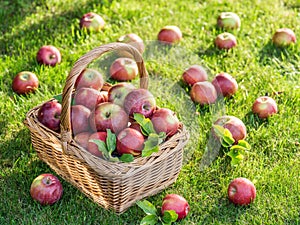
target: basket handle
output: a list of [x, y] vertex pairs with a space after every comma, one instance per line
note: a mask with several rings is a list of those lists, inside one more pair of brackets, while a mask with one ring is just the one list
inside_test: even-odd
[[78, 77], [83, 70], [94, 60], [98, 58], [102, 55], [108, 52], [117, 51], [124, 51], [130, 54], [136, 62], [138, 67], [140, 83], [140, 88], [148, 89], [148, 74], [144, 64], [143, 58], [139, 52], [136, 48], [128, 44], [122, 43], [110, 43], [95, 48], [87, 53], [81, 57], [76, 61], [67, 78], [66, 83], [63, 90], [62, 97], [62, 101], [61, 124], [60, 126], [61, 130], [61, 137], [62, 149], [65, 154], [68, 154], [67, 144], [71, 142], [72, 138], [71, 121], [71, 108], [72, 94], [74, 89], [74, 85]]

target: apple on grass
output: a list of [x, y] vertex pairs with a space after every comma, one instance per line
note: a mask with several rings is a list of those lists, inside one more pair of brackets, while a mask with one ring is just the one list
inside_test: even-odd
[[90, 109], [91, 110], [95, 108], [95, 106], [101, 103], [106, 101], [105, 98], [101, 92], [92, 88], [87, 88], [83, 87], [75, 91], [74, 100], [75, 105], [82, 105]]
[[120, 81], [129, 81], [135, 79], [138, 74], [138, 68], [136, 63], [133, 59], [129, 58], [121, 57], [122, 58], [118, 58], [111, 64], [110, 69], [110, 77], [115, 80]]
[[164, 215], [164, 212], [167, 210], [174, 210], [178, 216], [177, 220], [180, 220], [186, 217], [188, 214], [190, 210], [190, 207], [186, 199], [183, 197], [177, 194], [167, 194], [164, 198], [162, 204], [161, 210], [161, 214]]
[[94, 31], [98, 32], [102, 30], [104, 28], [105, 24], [105, 22], [103, 18], [99, 15], [93, 12], [90, 12], [83, 15], [80, 20], [80, 27], [81, 29], [85, 29], [88, 31]]
[[34, 73], [27, 71], [21, 71], [23, 72], [19, 72], [14, 78], [12, 84], [12, 88], [15, 93], [20, 94], [27, 94], [31, 92], [33, 92], [37, 89], [39, 85], [39, 81], [37, 77]]
[[78, 89], [83, 87], [96, 89], [96, 90], [100, 91], [102, 88], [104, 84], [104, 80], [102, 74], [98, 71], [94, 69], [88, 68], [86, 68], [86, 69], [82, 71], [76, 80], [74, 85], [75, 89]]
[[55, 66], [61, 62], [61, 54], [59, 50], [54, 46], [50, 45], [44, 45], [39, 49], [37, 53], [36, 58], [39, 64], [47, 65], [51, 66]]
[[123, 35], [116, 41], [123, 43], [129, 44], [136, 48], [137, 48], [138, 51], [142, 54], [144, 52], [145, 48], [143, 41], [137, 34], [133, 33], [130, 33]]
[[33, 180], [33, 181], [30, 188], [30, 193], [31, 197], [42, 205], [51, 205], [58, 201], [61, 197], [63, 193], [63, 189], [62, 185], [57, 177], [52, 174], [41, 174]]
[[179, 27], [172, 25], [167, 25], [169, 26], [164, 26], [159, 32], [157, 37], [158, 41], [159, 41], [166, 44], [175, 44], [179, 42], [182, 38], [182, 33]]
[[75, 135], [82, 132], [88, 131], [90, 130], [89, 123], [89, 118], [91, 111], [86, 107], [82, 105], [74, 105], [72, 106], [71, 107], [71, 121], [72, 133]]
[[88, 139], [88, 143], [87, 150], [92, 154], [98, 157], [102, 157], [102, 152], [99, 150], [98, 145], [91, 141], [94, 140], [100, 140], [106, 143], [107, 133], [106, 131], [99, 131], [101, 132], [96, 132], [91, 134]]
[[141, 132], [137, 131], [136, 129], [130, 128], [129, 127], [124, 129], [117, 135], [117, 143], [116, 147], [117, 151], [120, 155], [125, 154], [131, 154], [134, 156], [141, 155], [144, 145], [144, 137]]
[[285, 47], [290, 45], [296, 43], [296, 36], [292, 29], [286, 28], [279, 28], [281, 29], [277, 29], [272, 38], [272, 40], [273, 44], [279, 47]]
[[207, 81], [208, 77], [206, 70], [201, 66], [199, 65], [193, 65], [189, 67], [188, 67], [184, 72], [182, 76], [184, 82], [189, 85], [191, 86], [197, 82], [206, 81]]
[[253, 202], [256, 197], [256, 188], [254, 184], [248, 179], [247, 178], [239, 177], [240, 178], [235, 178], [235, 179], [231, 181], [228, 187], [228, 195], [229, 201], [237, 205], [248, 205]]
[[106, 102], [98, 104], [92, 112], [89, 118], [90, 127], [95, 131], [105, 131], [109, 129], [114, 133], [116, 134], [128, 126], [129, 119], [128, 115], [124, 110], [123, 108], [118, 105], [115, 104], [110, 102]]
[[117, 83], [112, 86], [108, 91], [108, 101], [118, 105], [122, 107], [124, 106], [124, 101], [129, 92], [130, 92], [135, 89], [135, 86], [130, 83], [126, 82], [120, 82], [122, 83]]
[[192, 87], [190, 91], [190, 96], [193, 102], [199, 103], [201, 105], [205, 105], [214, 103], [217, 99], [217, 92], [215, 88], [211, 82], [207, 81], [202, 81], [204, 82], [196, 82]]
[[223, 12], [218, 16], [217, 21], [217, 26], [224, 29], [239, 29], [241, 25], [240, 17], [235, 13], [231, 12]]
[[228, 50], [236, 46], [237, 46], [237, 42], [236, 38], [233, 34], [226, 32], [225, 32], [218, 35], [217, 36], [215, 40], [215, 45], [220, 49], [226, 49]]
[[143, 115], [147, 118], [151, 117], [153, 113], [156, 108], [156, 101], [154, 97], [150, 91], [146, 89], [139, 88], [133, 90], [126, 95], [124, 102], [124, 108], [126, 112], [129, 116], [133, 116], [134, 113], [139, 113]]
[[57, 100], [53, 100], [45, 103], [39, 108], [37, 117], [39, 122], [40, 122], [44, 125], [50, 129], [54, 131], [59, 131], [60, 129], [60, 118], [61, 114], [62, 106]]
[[278, 111], [277, 105], [274, 99], [270, 97], [266, 96], [260, 96], [262, 97], [258, 97], [254, 102], [252, 106], [252, 111], [253, 113], [258, 115], [261, 119], [267, 118], [272, 115], [277, 113]]
[[238, 85], [235, 79], [229, 74], [224, 72], [220, 72], [222, 73], [217, 74], [212, 81], [212, 83], [215, 87], [218, 94], [218, 95], [222, 95], [225, 97], [230, 97], [235, 94], [238, 88]]

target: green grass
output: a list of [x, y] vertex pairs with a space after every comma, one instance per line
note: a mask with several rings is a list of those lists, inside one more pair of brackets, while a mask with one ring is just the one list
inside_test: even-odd
[[[300, 92], [299, 88], [300, 74], [300, 43], [286, 49], [275, 48], [270, 41], [273, 34], [278, 27], [291, 27], [300, 39], [300, 1], [294, 0], [236, 1], [232, 0], [190, 1], [136, 1], [56, 0], [40, 1], [18, 0], [9, 1], [1, 0], [0, 5], [1, 34], [0, 39], [0, 167], [0, 224], [138, 224], [145, 214], [135, 205], [121, 215], [102, 209], [69, 184], [61, 179], [64, 189], [64, 194], [61, 200], [52, 206], [42, 207], [31, 199], [29, 190], [32, 180], [41, 173], [52, 172], [50, 168], [39, 160], [31, 144], [29, 131], [23, 124], [26, 112], [35, 106], [62, 92], [66, 78], [76, 60], [91, 49], [103, 44], [113, 42], [124, 33], [135, 32], [151, 46], [160, 28], [169, 24], [177, 25], [183, 31], [183, 40], [179, 45], [164, 52], [151, 49], [145, 55], [146, 66], [150, 74], [150, 89], [155, 95], [160, 105], [168, 107], [177, 112], [180, 118], [190, 128], [191, 138], [185, 152], [184, 165], [176, 183], [162, 192], [147, 199], [158, 207], [166, 193], [177, 193], [182, 195], [189, 201], [191, 208], [189, 216], [177, 224], [300, 224], [300, 197], [299, 193], [300, 163], [299, 135], [300, 131]], [[253, 146], [245, 159], [238, 167], [232, 167], [227, 157], [220, 155], [208, 166], [203, 160], [212, 121], [221, 114], [235, 115], [245, 123], [248, 133], [247, 141]], [[226, 99], [217, 106], [207, 107], [200, 107], [189, 100], [188, 88], [181, 83], [181, 72], [191, 63], [198, 63], [208, 68], [210, 72], [210, 81], [216, 73], [223, 71], [233, 74], [239, 85], [239, 90], [232, 99]], [[216, 27], [216, 18], [221, 11], [233, 11], [239, 14], [243, 23], [241, 29], [234, 32], [238, 40], [238, 47], [227, 52], [218, 50], [214, 47], [213, 40], [220, 31]], [[257, 190], [257, 197], [254, 203], [246, 207], [237, 207], [229, 203], [227, 196], [227, 186], [232, 179], [240, 176], [246, 177], [255, 182]], [[25, 70], [32, 71], [38, 75], [40, 82], [39, 91], [28, 96], [18, 96], [11, 91], [11, 83], [16, 73]], [[251, 113], [251, 105], [257, 97], [267, 93], [275, 98], [280, 112], [264, 122]], [[36, 52], [43, 44], [51, 44], [58, 47], [62, 54], [62, 64], [52, 68], [38, 65], [35, 59]], [[79, 30], [79, 18], [88, 11], [93, 11], [102, 15], [108, 24], [103, 32], [88, 34]], [[272, 93], [282, 91], [279, 95]]]

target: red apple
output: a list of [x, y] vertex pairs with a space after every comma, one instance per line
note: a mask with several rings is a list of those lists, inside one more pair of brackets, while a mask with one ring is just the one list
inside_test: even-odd
[[38, 63], [45, 65], [54, 66], [60, 63], [61, 61], [61, 54], [59, 50], [54, 46], [50, 45], [45, 45], [41, 47], [37, 53], [36, 60], [37, 58]]
[[88, 148], [89, 138], [91, 134], [90, 132], [83, 132], [76, 134], [74, 137], [74, 141], [80, 145], [82, 147], [86, 149]]
[[74, 99], [74, 103], [77, 105], [83, 105], [91, 110], [95, 108], [95, 106], [99, 104], [100, 103], [105, 102], [105, 96], [102, 95], [101, 92], [96, 90], [92, 88], [81, 88], [75, 92]]
[[126, 128], [120, 132], [117, 137], [117, 146], [116, 148], [118, 153], [121, 155], [126, 153], [127, 154], [131, 154], [135, 156], [140, 155], [142, 152], [144, 145], [144, 137], [141, 132], [137, 131], [136, 129], [130, 128]]
[[239, 29], [241, 24], [240, 18], [236, 13], [230, 12], [223, 12], [218, 16], [217, 21], [217, 26], [224, 29]]
[[81, 72], [76, 81], [74, 86], [77, 89], [84, 87], [91, 88], [95, 89], [99, 91], [102, 89], [104, 82], [104, 80], [102, 74], [98, 71], [94, 69], [87, 68]]
[[236, 38], [233, 34], [225, 32], [225, 33], [218, 34], [215, 40], [215, 45], [220, 49], [227, 49], [227, 50], [232, 48], [236, 46], [237, 46], [237, 42]]
[[238, 88], [238, 85], [235, 79], [231, 75], [227, 73], [222, 72], [218, 74], [217, 74], [212, 81], [212, 83], [215, 87], [218, 94], [218, 95], [222, 95], [225, 97], [229, 97], [235, 94]]
[[154, 97], [151, 92], [145, 89], [139, 88], [133, 90], [126, 95], [124, 102], [124, 108], [126, 112], [127, 113], [131, 116], [135, 113], [139, 113], [144, 115], [147, 118], [151, 117], [155, 108], [156, 108], [156, 101]]
[[203, 81], [207, 81], [208, 77], [206, 70], [201, 66], [197, 65], [193, 65], [191, 66], [185, 70], [182, 76], [184, 82], [189, 85], [192, 86], [194, 83]]
[[154, 128], [157, 133], [164, 132], [165, 132], [168, 137], [170, 137], [176, 133], [178, 131], [180, 123], [177, 117], [173, 111], [167, 108], [162, 108], [155, 110], [151, 118], [152, 123]]
[[124, 106], [124, 102], [125, 98], [128, 94], [130, 92], [136, 88], [130, 83], [125, 82], [121, 82], [121, 83], [114, 84], [108, 91], [108, 101], [118, 105], [122, 107]]
[[141, 127], [139, 123], [135, 121], [131, 121], [133, 122], [130, 122], [129, 128], [135, 129], [136, 130], [140, 132], [141, 134], [142, 132]]
[[106, 142], [107, 134], [107, 132], [106, 131], [102, 131], [100, 132], [96, 132], [90, 135], [89, 139], [88, 144], [87, 150], [92, 154], [99, 157], [102, 157], [102, 153], [98, 148], [97, 144], [94, 143], [90, 140], [100, 140], [104, 142]]
[[211, 104], [215, 102], [217, 99], [217, 92], [215, 88], [211, 82], [207, 81], [202, 81], [204, 82], [198, 82], [193, 85], [190, 91], [190, 95], [192, 100], [193, 101], [200, 104], [201, 105]]
[[129, 58], [125, 58], [121, 57], [123, 58], [118, 58], [114, 61], [110, 67], [110, 77], [115, 80], [120, 81], [129, 81], [135, 79], [138, 74], [138, 68], [136, 63], [133, 59]]
[[279, 28], [281, 29], [277, 29], [272, 38], [272, 41], [276, 46], [281, 47], [289, 46], [290, 45], [296, 43], [296, 36], [294, 32], [291, 29], [287, 28]]
[[27, 94], [31, 92], [33, 92], [38, 88], [39, 82], [38, 78], [37, 77], [34, 73], [26, 71], [21, 71], [23, 72], [20, 72], [15, 76], [13, 81], [12, 84], [12, 90], [18, 94]]
[[262, 97], [258, 97], [254, 102], [252, 108], [252, 112], [258, 115], [260, 119], [261, 118], [266, 118], [278, 112], [277, 105], [274, 99], [270, 97], [266, 96], [260, 96]]
[[72, 106], [71, 107], [71, 125], [73, 134], [75, 135], [82, 132], [88, 131], [90, 130], [89, 123], [89, 118], [91, 111], [86, 107], [82, 105], [74, 105]]
[[226, 115], [218, 118], [214, 123], [215, 125], [219, 125], [227, 129], [231, 132], [232, 136], [235, 141], [235, 143], [238, 143], [239, 140], [242, 140], [246, 138], [247, 134], [246, 128], [243, 122], [238, 118], [234, 116], [230, 116]]
[[178, 219], [176, 220], [180, 220], [186, 217], [188, 214], [190, 210], [190, 207], [186, 199], [183, 197], [179, 195], [175, 194], [167, 194], [164, 198], [162, 204], [161, 210], [161, 214], [164, 215], [164, 212], [167, 210], [174, 210], [178, 216]]
[[93, 111], [92, 111], [89, 119], [91, 128], [95, 131], [105, 131], [109, 129], [114, 133], [118, 133], [126, 127], [128, 126], [129, 118], [127, 113], [118, 105], [114, 104], [110, 102], [105, 102], [97, 105]]
[[83, 15], [80, 20], [80, 27], [81, 29], [85, 29], [89, 31], [96, 31], [96, 32], [100, 31], [104, 28], [105, 24], [105, 22], [103, 18], [99, 15], [93, 12], [90, 12]]
[[144, 52], [145, 48], [143, 41], [137, 34], [133, 33], [131, 33], [123, 35], [116, 41], [132, 45], [133, 47], [137, 48], [138, 51], [142, 54]]
[[57, 177], [51, 174], [41, 174], [33, 180], [33, 181], [30, 188], [30, 194], [33, 199], [37, 201], [42, 205], [51, 205], [58, 201], [61, 197], [63, 193], [63, 189], [62, 185]]
[[240, 178], [235, 178], [235, 179], [231, 181], [228, 187], [228, 197], [231, 202], [237, 205], [247, 205], [253, 202], [256, 196], [256, 188], [252, 182], [246, 178], [238, 177]]
[[158, 41], [168, 44], [174, 44], [179, 42], [182, 38], [182, 33], [179, 27], [172, 25], [168, 25], [170, 26], [166, 26], [161, 29], [158, 34]]
[[40, 122], [44, 125], [50, 129], [55, 131], [59, 131], [60, 129], [60, 118], [62, 107], [60, 103], [56, 100], [52, 100], [45, 103], [39, 108], [37, 117], [39, 121]]

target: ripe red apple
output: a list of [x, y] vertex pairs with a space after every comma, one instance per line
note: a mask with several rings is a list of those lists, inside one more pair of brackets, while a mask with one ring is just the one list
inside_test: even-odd
[[217, 92], [215, 88], [211, 82], [207, 81], [202, 81], [204, 82], [198, 82], [193, 85], [190, 91], [190, 95], [192, 100], [193, 101], [200, 104], [201, 105], [211, 104], [215, 102], [217, 99]]
[[182, 33], [179, 27], [172, 25], [168, 25], [170, 26], [166, 26], [161, 29], [158, 34], [158, 41], [162, 42], [166, 44], [174, 44], [179, 42], [182, 38]]
[[117, 105], [110, 102], [105, 102], [97, 105], [93, 111], [92, 111], [89, 119], [91, 128], [95, 131], [105, 131], [109, 129], [114, 133], [118, 133], [126, 127], [128, 126], [129, 119], [128, 114], [124, 111], [125, 110], [118, 105]]
[[188, 214], [190, 210], [190, 207], [186, 199], [183, 197], [179, 195], [175, 194], [167, 194], [164, 198], [162, 204], [161, 210], [161, 214], [164, 215], [164, 212], [167, 210], [174, 210], [178, 216], [178, 217], [177, 221], [182, 219], [186, 217]]
[[191, 66], [185, 70], [182, 76], [183, 79], [185, 83], [191, 86], [196, 82], [207, 81], [208, 77], [206, 70], [201, 66], [199, 65], [193, 65]]
[[235, 179], [231, 181], [228, 187], [228, 197], [231, 202], [237, 205], [247, 205], [253, 202], [256, 196], [256, 188], [252, 182], [246, 178], [238, 177], [240, 178], [235, 178]]
[[225, 33], [218, 34], [215, 40], [215, 45], [220, 49], [227, 49], [227, 50], [232, 48], [236, 46], [237, 46], [237, 42], [236, 38], [233, 34], [225, 32]]
[[140, 132], [141, 134], [142, 132], [141, 127], [139, 123], [135, 121], [131, 121], [133, 122], [130, 122], [129, 128], [135, 129], [136, 130]]
[[232, 136], [235, 141], [235, 143], [238, 143], [239, 140], [242, 140], [246, 138], [247, 133], [246, 128], [243, 122], [238, 118], [234, 116], [230, 116], [226, 115], [218, 118], [214, 123], [215, 125], [219, 125], [227, 129], [231, 132]]
[[86, 107], [82, 105], [74, 105], [72, 106], [71, 107], [71, 125], [73, 134], [75, 135], [82, 132], [88, 131], [90, 130], [89, 123], [89, 118], [91, 111]]
[[133, 33], [131, 33], [123, 35], [116, 41], [132, 45], [133, 47], [137, 48], [138, 51], [142, 54], [144, 52], [145, 48], [143, 41], [137, 34]]
[[105, 24], [105, 22], [103, 18], [99, 15], [93, 12], [90, 12], [83, 15], [80, 20], [80, 28], [82, 29], [86, 29], [89, 31], [96, 31], [96, 32], [100, 31], [104, 28]]
[[155, 110], [151, 118], [152, 123], [154, 128], [157, 133], [164, 132], [165, 132], [168, 137], [170, 137], [176, 133], [178, 131], [180, 123], [175, 113], [171, 110], [167, 108], [162, 108]]
[[252, 108], [252, 112], [258, 115], [260, 119], [261, 118], [266, 118], [272, 115], [277, 113], [278, 111], [277, 105], [274, 99], [270, 97], [266, 96], [260, 96], [262, 97], [258, 97], [254, 102]]
[[60, 103], [56, 100], [52, 100], [45, 103], [39, 108], [37, 117], [39, 121], [40, 122], [44, 125], [50, 129], [55, 131], [59, 131], [60, 129], [60, 118], [62, 107]]
[[127, 154], [131, 154], [135, 156], [140, 155], [142, 152], [144, 145], [144, 137], [141, 132], [137, 131], [136, 129], [130, 128], [124, 128], [117, 136], [117, 146], [116, 148], [118, 153], [121, 155], [126, 153]]
[[60, 63], [61, 61], [61, 54], [59, 50], [54, 46], [50, 45], [44, 45], [38, 50], [36, 58], [38, 62], [39, 63], [45, 65], [54, 66]]
[[296, 36], [294, 32], [291, 29], [287, 28], [279, 28], [281, 29], [277, 29], [272, 38], [272, 42], [277, 46], [279, 47], [283, 47], [288, 46], [294, 43], [296, 43]]
[[89, 138], [91, 134], [92, 133], [85, 131], [87, 132], [82, 132], [75, 135], [74, 137], [74, 141], [80, 145], [82, 147], [86, 149], [88, 148]]
[[106, 131], [102, 131], [100, 132], [96, 132], [90, 135], [89, 137], [87, 150], [92, 154], [99, 157], [102, 157], [102, 153], [98, 148], [97, 144], [96, 144], [90, 141], [93, 140], [100, 140], [104, 142], [106, 142], [107, 134], [107, 132]]
[[236, 13], [230, 12], [223, 12], [218, 16], [217, 21], [217, 26], [224, 29], [239, 29], [241, 24], [240, 18]]
[[121, 83], [114, 84], [108, 91], [108, 101], [118, 105], [122, 107], [124, 106], [124, 102], [125, 98], [128, 94], [130, 92], [135, 89], [134, 85], [133, 85], [130, 83], [125, 82], [121, 82]]
[[21, 71], [23, 72], [19, 72], [14, 78], [12, 84], [12, 90], [18, 94], [27, 94], [31, 92], [33, 92], [38, 88], [39, 82], [39, 81], [37, 77], [34, 73], [26, 71]]
[[33, 181], [30, 188], [30, 194], [33, 199], [37, 201], [42, 205], [51, 205], [58, 201], [61, 197], [63, 193], [63, 189], [62, 185], [57, 177], [51, 174], [41, 174], [33, 180]]
[[102, 74], [98, 71], [94, 69], [88, 68], [87, 68], [81, 72], [76, 81], [74, 86], [77, 89], [84, 87], [91, 88], [95, 89], [99, 91], [102, 89], [104, 82], [104, 80]]
[[235, 94], [238, 88], [238, 85], [235, 79], [231, 75], [227, 73], [222, 72], [218, 74], [217, 74], [212, 81], [212, 83], [215, 87], [218, 94], [218, 95], [222, 95], [225, 97], [229, 97]]
[[105, 102], [105, 96], [102, 95], [101, 92], [96, 90], [92, 88], [81, 88], [75, 92], [74, 99], [74, 103], [77, 105], [83, 105], [91, 110], [95, 108], [95, 106], [99, 104], [100, 103]]
[[145, 89], [139, 88], [133, 90], [126, 95], [124, 102], [124, 108], [126, 112], [127, 113], [131, 116], [135, 113], [139, 113], [144, 115], [147, 118], [151, 117], [155, 108], [156, 108], [156, 101], [154, 97], [150, 91]]
[[123, 58], [118, 58], [114, 61], [110, 67], [110, 77], [115, 80], [120, 81], [129, 81], [135, 79], [138, 74], [138, 68], [136, 63], [133, 59], [129, 58], [127, 58], [121, 57]]

